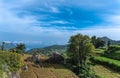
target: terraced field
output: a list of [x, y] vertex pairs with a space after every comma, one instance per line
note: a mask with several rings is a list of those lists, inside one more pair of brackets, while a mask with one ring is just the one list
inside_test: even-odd
[[27, 64], [28, 68], [28, 70], [22, 71], [21, 76], [21, 78], [78, 78], [73, 72], [67, 69], [62, 65], [58, 64], [52, 64], [46, 63], [45, 62], [44, 67], [41, 68], [40, 66], [30, 62], [24, 62]]
[[[28, 67], [29, 69], [22, 72], [21, 74], [21, 78], [77, 78], [77, 76], [69, 70], [64, 68], [59, 68], [59, 69], [54, 67], [55, 65], [55, 63], [53, 67], [51, 64], [49, 64], [46, 66], [48, 67], [42, 67], [44, 68], [39, 67], [39, 66], [32, 63], [28, 63]], [[58, 68], [58, 66], [63, 67], [60, 65], [56, 65]], [[49, 67], [47, 66], [49, 65]]]
[[96, 74], [102, 76], [106, 78], [120, 78], [120, 72], [116, 72], [112, 70], [111, 70], [108, 68], [101, 65], [96, 65], [93, 67]]

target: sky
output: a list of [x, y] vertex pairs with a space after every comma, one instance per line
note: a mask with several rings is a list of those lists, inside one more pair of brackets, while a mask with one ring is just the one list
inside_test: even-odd
[[57, 44], [67, 44], [69, 37], [78, 33], [79, 33], [91, 36], [95, 35], [99, 37], [106, 36], [112, 39], [116, 40], [120, 40], [120, 0], [110, 0], [112, 1], [106, 0], [0, 0], [0, 41], [12, 42], [14, 43], [16, 42], [30, 44], [34, 45], [43, 46]]

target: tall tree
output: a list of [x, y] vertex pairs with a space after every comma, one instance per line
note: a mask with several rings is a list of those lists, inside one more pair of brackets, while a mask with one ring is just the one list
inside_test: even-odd
[[92, 42], [95, 47], [97, 44], [96, 39], [97, 41], [97, 37], [95, 36], [94, 35], [91, 39]]
[[88, 37], [90, 36], [79, 34], [72, 36], [71, 37], [69, 41], [68, 48], [68, 55], [70, 60], [69, 65], [70, 63], [71, 67], [75, 67], [73, 69], [75, 73], [79, 75], [81, 78], [85, 78], [90, 77], [90, 72], [89, 74], [90, 69], [88, 63], [88, 59], [89, 55], [94, 49], [94, 47], [92, 43], [91, 44], [91, 39]]
[[110, 39], [107, 43], [107, 47], [109, 47], [111, 44]]

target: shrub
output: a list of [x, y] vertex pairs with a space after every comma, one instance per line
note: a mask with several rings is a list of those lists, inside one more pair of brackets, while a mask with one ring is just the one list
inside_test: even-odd
[[16, 53], [8, 52], [0, 52], [0, 60], [4, 66], [4, 64], [7, 64], [8, 68], [11, 72], [15, 72], [19, 70], [23, 65], [23, 61], [20, 54]]

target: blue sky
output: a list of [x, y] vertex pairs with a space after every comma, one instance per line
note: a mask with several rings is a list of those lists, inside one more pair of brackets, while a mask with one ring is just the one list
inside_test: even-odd
[[65, 44], [67, 43], [70, 36], [75, 34], [78, 33], [86, 34], [90, 36], [96, 35], [101, 37], [103, 36], [107, 36], [111, 38], [116, 40], [120, 40], [120, 35], [119, 37], [120, 31], [120, 0], [110, 0], [112, 1], [104, 0], [0, 0], [0, 41], [15, 42], [24, 42], [28, 44], [35, 44], [43, 46], [47, 45], [58, 44]]

